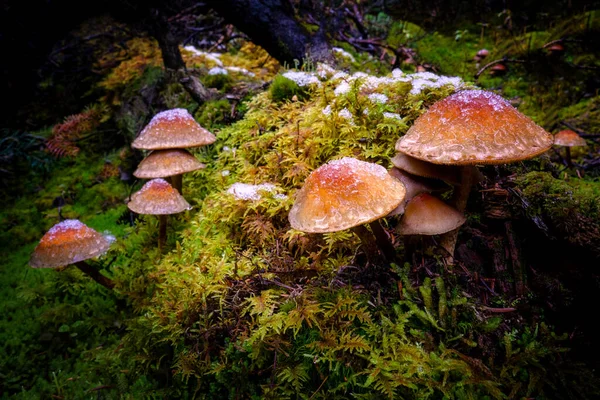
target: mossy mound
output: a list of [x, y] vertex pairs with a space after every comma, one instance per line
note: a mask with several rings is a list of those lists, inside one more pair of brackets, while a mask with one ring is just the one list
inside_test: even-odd
[[[274, 101], [268, 91], [251, 99], [244, 119], [218, 132], [218, 142], [202, 154], [209, 167], [191, 174], [184, 193], [198, 209], [171, 252], [165, 255], [150, 275], [155, 290], [125, 339], [128, 354], [145, 354], [144, 366], [151, 367], [160, 359], [172, 366], [175, 382], [193, 389], [206, 398], [242, 397], [279, 398], [307, 397], [408, 398], [510, 398], [535, 395], [543, 397], [556, 391], [572, 397], [589, 393], [586, 374], [574, 375], [563, 368], [561, 341], [546, 325], [529, 325], [520, 319], [495, 315], [463, 295], [456, 275], [445, 273], [417, 284], [409, 280], [409, 268], [372, 264], [367, 266], [357, 238], [349, 231], [325, 234], [305, 234], [290, 228], [287, 216], [295, 194], [311, 171], [329, 160], [349, 156], [389, 166], [395, 142], [418, 115], [434, 102], [467, 85], [459, 80], [424, 74], [406, 75], [399, 71], [382, 78], [359, 73], [351, 75], [322, 66], [313, 73], [291, 71], [284, 74], [307, 93], [306, 98]], [[168, 343], [171, 349], [166, 359], [158, 343]], [[557, 365], [550, 372], [542, 365]], [[241, 195], [239, 183], [246, 184]]]
[[600, 183], [573, 178], [568, 181], [554, 178], [551, 174], [544, 172], [531, 172], [517, 178], [516, 182], [528, 202], [527, 213], [530, 218], [541, 218], [549, 228], [548, 234], [591, 251], [600, 256]]

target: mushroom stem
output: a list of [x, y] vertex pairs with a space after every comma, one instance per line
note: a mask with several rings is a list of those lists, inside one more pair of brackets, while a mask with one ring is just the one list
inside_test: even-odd
[[[452, 197], [449, 203], [455, 208], [463, 214], [466, 209], [467, 202], [474, 182], [476, 178], [477, 169], [473, 166], [466, 166], [462, 168], [462, 176], [460, 185], [454, 187]], [[460, 227], [444, 234], [440, 238], [440, 246], [447, 251], [446, 262], [450, 264], [454, 262], [454, 255], [458, 234]]]
[[378, 254], [378, 247], [376, 242], [373, 236], [364, 225], [359, 225], [351, 228], [351, 230], [358, 236], [362, 243], [365, 249], [366, 254], [368, 259], [371, 259]]
[[376, 239], [377, 246], [388, 262], [394, 261], [396, 256], [396, 252], [394, 247], [387, 234], [378, 219], [369, 223], [372, 231]]
[[105, 287], [109, 289], [113, 289], [115, 284], [112, 280], [102, 275], [99, 271], [88, 264], [84, 261], [80, 261], [73, 264], [78, 268], [85, 274], [98, 283]]
[[159, 253], [162, 253], [162, 250], [166, 242], [167, 219], [167, 215], [159, 215], [159, 237], [158, 241]]
[[182, 194], [182, 175], [184, 174], [177, 174], [179, 175], [174, 175], [171, 177], [171, 181], [172, 185], [179, 193], [180, 194]]
[[571, 155], [570, 147], [567, 146], [566, 149], [565, 155], [565, 159], [568, 168], [572, 168], [573, 167]]

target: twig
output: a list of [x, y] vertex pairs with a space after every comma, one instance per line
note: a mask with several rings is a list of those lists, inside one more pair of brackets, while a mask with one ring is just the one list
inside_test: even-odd
[[314, 397], [325, 383], [328, 379], [329, 376], [326, 376], [322, 382], [319, 386], [311, 396], [309, 399], [310, 400], [314, 398]]
[[477, 80], [480, 75], [487, 69], [494, 65], [502, 63], [526, 63], [526, 61], [524, 60], [514, 59], [510, 59], [506, 57], [492, 61], [481, 68], [474, 76], [475, 80]]
[[513, 312], [517, 310], [514, 308], [495, 308], [484, 306], [482, 306], [482, 309], [486, 311], [497, 313], [504, 313]]

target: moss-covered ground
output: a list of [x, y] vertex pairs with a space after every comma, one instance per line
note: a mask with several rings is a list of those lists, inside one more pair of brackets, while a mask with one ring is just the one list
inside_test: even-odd
[[[297, 191], [311, 171], [330, 160], [350, 156], [389, 167], [395, 142], [430, 105], [459, 89], [477, 86], [497, 91], [549, 131], [555, 132], [566, 123], [590, 134], [599, 133], [599, 116], [597, 40], [600, 21], [592, 12], [541, 31], [521, 34], [466, 25], [452, 32], [426, 32], [415, 25], [381, 16], [371, 18], [372, 28], [382, 30], [391, 46], [407, 45], [438, 75], [414, 74], [416, 64], [406, 63], [393, 73], [386, 58], [376, 59], [340, 44], [352, 57], [337, 51], [338, 67], [307, 64], [302, 70], [283, 70], [262, 50], [247, 42], [220, 56], [183, 49], [187, 66], [204, 76], [203, 82], [221, 93], [235, 94], [197, 106], [179, 85], [171, 82], [161, 69], [157, 44], [144, 37], [130, 41], [127, 54], [109, 53], [97, 61], [104, 78], [92, 90], [98, 102], [48, 129], [30, 133], [30, 141], [14, 145], [10, 133], [3, 136], [3, 157], [20, 158], [0, 181], [6, 189], [0, 219], [0, 396], [4, 398], [169, 398], [244, 399], [248, 398], [563, 399], [597, 398], [600, 394], [595, 370], [600, 348], [595, 342], [594, 294], [600, 284], [596, 269], [600, 249], [598, 144], [591, 136], [586, 149], [573, 152], [576, 168], [567, 169], [558, 150], [519, 165], [482, 168], [485, 178], [469, 205], [468, 222], [459, 239], [459, 266], [445, 267], [425, 240], [414, 256], [408, 257], [403, 239], [394, 232], [397, 216], [383, 221], [396, 247], [397, 259], [392, 265], [368, 258], [352, 231], [310, 235], [291, 229], [287, 217]], [[127, 145], [156, 111], [176, 107], [186, 108], [218, 138], [212, 146], [191, 150], [207, 168], [185, 175], [183, 193], [194, 209], [170, 218], [167, 243], [161, 255], [157, 248], [158, 222], [156, 217], [135, 215], [126, 208], [127, 198], [142, 185], [130, 175], [142, 156]], [[61, 218], [75, 218], [118, 239], [107, 254], [92, 263], [117, 283], [114, 292], [101, 287], [70, 266], [59, 271], [31, 269], [27, 263], [38, 239]], [[475, 82], [476, 65], [472, 58], [482, 46], [491, 50], [488, 59], [511, 58], [508, 75], [492, 76], [485, 70]], [[233, 184], [273, 184], [273, 190], [258, 190], [254, 200], [236, 198], [230, 189]], [[560, 59], [541, 48], [546, 42], [563, 37], [572, 40]]]

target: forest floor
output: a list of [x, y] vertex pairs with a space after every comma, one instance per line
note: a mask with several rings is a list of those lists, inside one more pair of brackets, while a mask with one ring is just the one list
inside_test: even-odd
[[[600, 243], [600, 74], [600, 16], [593, 11], [531, 31], [515, 32], [494, 19], [487, 27], [466, 24], [451, 31], [430, 31], [383, 14], [368, 16], [365, 24], [391, 48], [406, 48], [406, 57], [393, 72], [396, 54], [383, 48], [377, 58], [345, 43], [336, 43], [336, 67], [306, 63], [302, 68], [283, 68], [259, 47], [240, 38], [223, 49], [181, 48], [188, 67], [221, 96], [200, 106], [163, 72], [158, 44], [146, 36], [131, 37], [119, 47], [99, 40], [85, 44], [94, 50], [94, 80], [83, 98], [88, 102], [72, 115], [53, 115], [47, 103], [31, 104], [32, 119], [51, 121], [46, 129], [2, 133], [0, 153], [4, 207], [0, 213], [0, 398], [269, 398], [594, 399], [600, 395], [597, 372], [600, 349], [594, 314], [598, 303]], [[287, 219], [295, 194], [311, 171], [332, 159], [354, 157], [390, 168], [396, 141], [429, 106], [460, 89], [477, 87], [495, 91], [550, 133], [569, 128], [583, 135], [588, 146], [571, 149], [574, 167], [567, 166], [564, 149], [557, 147], [532, 160], [509, 165], [481, 167], [484, 177], [470, 197], [466, 223], [459, 236], [456, 265], [446, 265], [430, 239], [405, 240], [395, 232], [398, 216], [383, 222], [395, 246], [397, 259], [392, 264], [369, 258], [352, 231], [308, 235], [291, 228]], [[183, 195], [193, 208], [169, 219], [167, 242], [162, 252], [157, 248], [158, 218], [130, 213], [126, 202], [143, 184], [131, 175], [144, 155], [129, 144], [157, 111], [183, 107], [218, 138], [214, 144], [191, 151], [207, 167], [184, 176]], [[40, 238], [51, 226], [71, 217], [117, 239], [107, 254], [92, 264], [117, 283], [113, 291], [100, 286], [72, 267], [58, 270], [29, 268], [29, 259]], [[65, 96], [69, 83], [48, 77], [39, 88], [48, 98]], [[231, 188], [235, 184], [272, 184], [241, 199]], [[116, 23], [93, 19], [74, 33], [82, 35]], [[564, 47], [560, 52], [548, 49], [558, 38]], [[485, 59], [473, 59], [484, 48], [490, 51]], [[492, 66], [501, 64], [508, 70], [491, 73]]]

